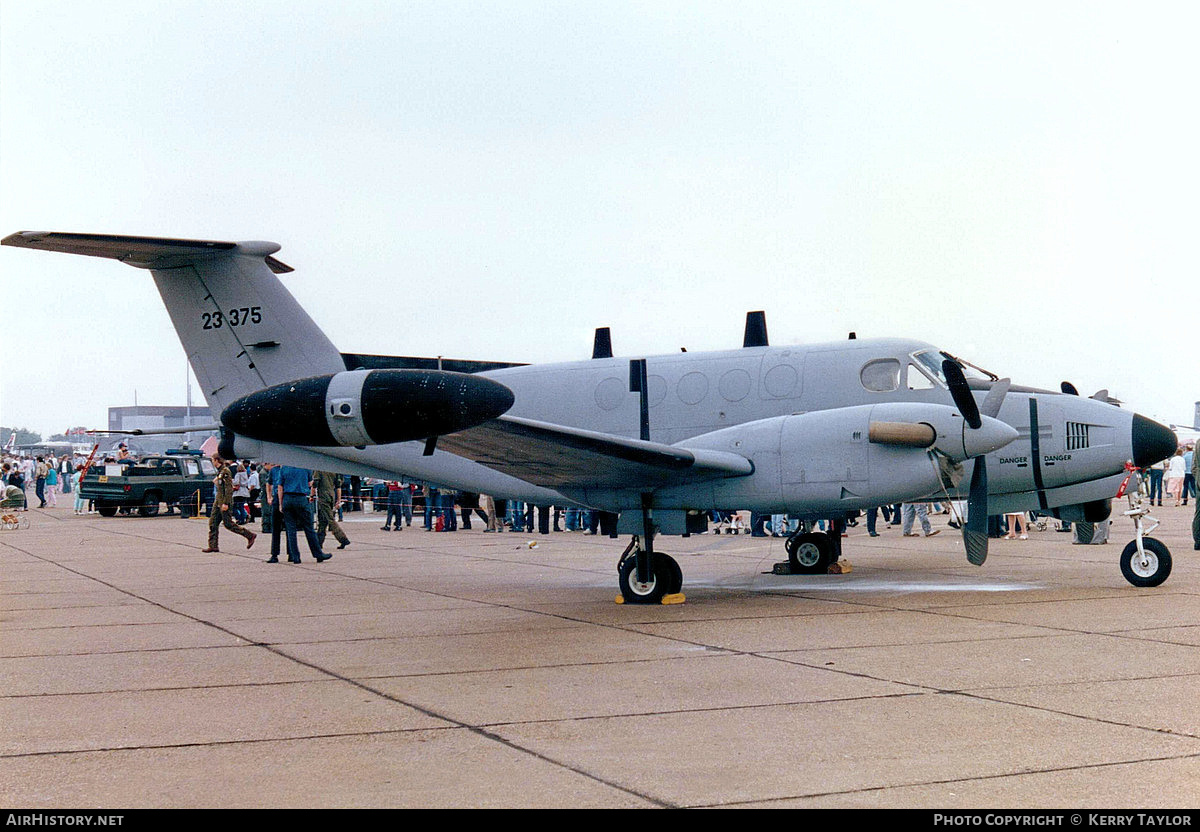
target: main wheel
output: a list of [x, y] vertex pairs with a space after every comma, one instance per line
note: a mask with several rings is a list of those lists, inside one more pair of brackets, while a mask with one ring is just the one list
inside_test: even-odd
[[155, 492], [147, 492], [144, 496], [141, 504], [138, 509], [139, 516], [148, 517], [159, 515], [159, 495]]
[[788, 538], [785, 544], [792, 572], [803, 574], [824, 574], [832, 561], [832, 546], [826, 533], [807, 533]]
[[676, 593], [682, 588], [682, 572], [676, 561], [669, 556], [656, 553], [651, 560], [649, 580], [643, 583], [637, 580], [636, 556], [626, 557], [619, 566], [619, 585], [624, 600], [628, 603], [653, 604], [660, 603], [665, 595]]
[[1172, 561], [1168, 548], [1155, 538], [1144, 537], [1142, 541], [1145, 554], [1144, 560], [1139, 554], [1136, 540], [1127, 544], [1122, 553], [1120, 560], [1120, 566], [1122, 573], [1128, 582], [1139, 587], [1153, 587], [1162, 584], [1169, 576], [1172, 566]]
[[96, 509], [101, 516], [106, 517], [112, 517], [116, 515], [118, 510], [118, 505], [103, 504], [98, 502], [96, 504]]

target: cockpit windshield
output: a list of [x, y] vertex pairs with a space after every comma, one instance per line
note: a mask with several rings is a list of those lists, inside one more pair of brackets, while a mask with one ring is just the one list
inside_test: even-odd
[[947, 384], [942, 368], [942, 360], [949, 359], [957, 361], [963, 369], [964, 375], [968, 380], [995, 381], [999, 377], [964, 360], [943, 351], [925, 350], [912, 354], [913, 359], [919, 364], [920, 368], [943, 385]]

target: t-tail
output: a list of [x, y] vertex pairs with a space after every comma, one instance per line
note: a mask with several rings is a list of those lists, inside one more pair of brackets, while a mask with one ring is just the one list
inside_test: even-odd
[[273, 242], [231, 242], [50, 232], [13, 233], [1, 241], [5, 245], [114, 259], [150, 271], [212, 412], [236, 433], [267, 441], [307, 446], [368, 445], [420, 439], [457, 430], [497, 417], [513, 404], [512, 392], [499, 383], [480, 377], [434, 370], [347, 370], [341, 354], [276, 276], [293, 270], [272, 256], [281, 248]]
[[340, 353], [276, 276], [293, 270], [271, 256], [281, 247], [271, 242], [223, 242], [69, 233], [19, 232], [6, 237], [2, 244], [66, 253], [105, 257], [150, 270], [183, 347], [213, 412], [217, 413], [246, 394], [289, 380], [345, 370]]

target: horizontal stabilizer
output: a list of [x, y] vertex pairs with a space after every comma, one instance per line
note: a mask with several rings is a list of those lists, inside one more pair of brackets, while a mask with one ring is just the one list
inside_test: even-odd
[[289, 273], [294, 269], [268, 255], [280, 250], [278, 244], [262, 242], [237, 243], [233, 242], [93, 234], [23, 231], [12, 234], [0, 241], [5, 245], [72, 254], [110, 258], [141, 268], [167, 268], [191, 262], [216, 253], [235, 251], [264, 256], [267, 264], [275, 274]]
[[223, 427], [218, 423], [200, 424], [171, 428], [116, 430], [90, 430], [85, 433], [89, 435], [125, 435], [138, 436], [161, 435], [182, 435], [192, 433], [217, 432]]

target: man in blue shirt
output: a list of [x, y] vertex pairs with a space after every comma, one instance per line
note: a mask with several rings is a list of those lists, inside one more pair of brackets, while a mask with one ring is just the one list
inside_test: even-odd
[[292, 563], [300, 563], [297, 535], [297, 528], [303, 529], [311, 554], [317, 562], [322, 562], [330, 558], [330, 554], [322, 552], [313, 525], [313, 519], [309, 499], [312, 492], [312, 474], [310, 470], [289, 466], [281, 466], [279, 477], [280, 502], [287, 538], [288, 560]]
[[263, 513], [263, 532], [267, 530], [269, 519], [271, 538], [271, 555], [267, 562], [277, 563], [281, 547], [281, 540], [284, 527], [280, 501], [280, 478], [282, 467], [274, 463], [264, 463], [261, 477], [263, 485], [261, 496]]

